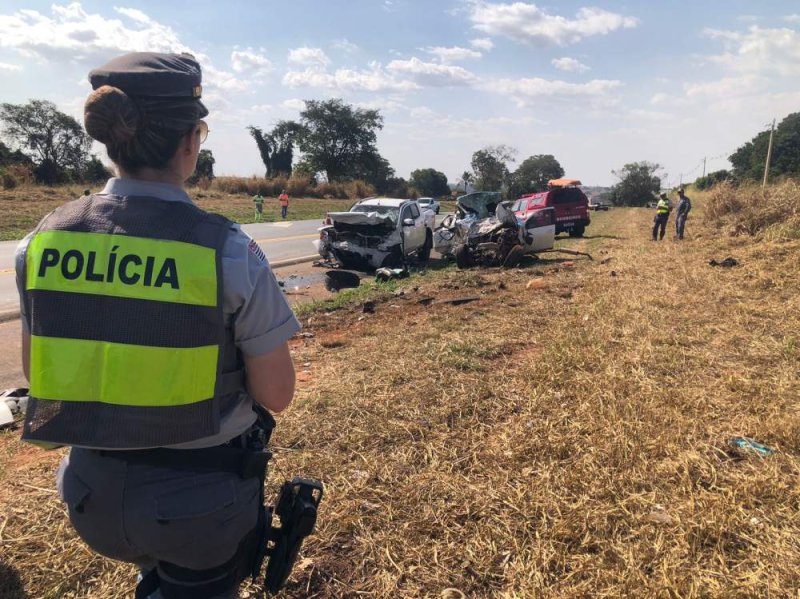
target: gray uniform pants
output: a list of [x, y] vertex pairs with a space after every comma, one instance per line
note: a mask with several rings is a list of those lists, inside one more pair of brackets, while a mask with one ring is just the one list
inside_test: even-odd
[[684, 232], [687, 214], [683, 214], [679, 214], [676, 218], [676, 234], [679, 240], [684, 238]]
[[[79, 536], [95, 551], [109, 558], [135, 564], [145, 571], [157, 567], [160, 560], [193, 570], [204, 570], [220, 566], [233, 557], [242, 538], [255, 527], [260, 507], [260, 481], [256, 478], [243, 479], [232, 473], [195, 473], [129, 463], [89, 450], [73, 448], [59, 468], [57, 483], [60, 494], [67, 505], [70, 519]], [[216, 596], [222, 598], [235, 597], [238, 589], [234, 588], [230, 592]]]

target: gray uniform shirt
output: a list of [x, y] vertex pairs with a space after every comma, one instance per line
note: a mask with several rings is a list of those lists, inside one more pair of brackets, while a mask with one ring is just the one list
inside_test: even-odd
[[[263, 355], [278, 348], [301, 328], [276, 281], [265, 256], [254, 240], [241, 230], [240, 225], [233, 225], [223, 248], [222, 264], [223, 278], [223, 312], [227, 323], [232, 325], [236, 345], [244, 355], [252, 357]], [[251, 408], [253, 400], [243, 392], [238, 404], [230, 411], [222, 415], [219, 433], [213, 436], [173, 446], [177, 448], [195, 448], [219, 445], [245, 432], [255, 422], [255, 414]], [[146, 196], [162, 200], [193, 203], [183, 188], [172, 185], [129, 179], [111, 178], [100, 194], [119, 196]], [[16, 251], [16, 278], [20, 299], [21, 319], [25, 330], [30, 330], [29, 316], [25, 311], [25, 258], [30, 234], [19, 245]]]

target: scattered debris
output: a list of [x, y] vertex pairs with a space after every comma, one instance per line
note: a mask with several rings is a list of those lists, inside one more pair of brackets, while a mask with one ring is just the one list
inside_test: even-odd
[[762, 456], [770, 456], [777, 452], [769, 447], [749, 439], [742, 437], [734, 437], [729, 441], [729, 445], [734, 452], [739, 453], [744, 450], [752, 450]]
[[362, 309], [363, 313], [371, 313], [369, 314], [375, 313], [376, 307], [376, 306], [375, 302], [371, 301], [367, 301], [363, 303]]
[[730, 268], [738, 265], [738, 261], [732, 257], [728, 257], [720, 262], [713, 259], [709, 261], [709, 265], [713, 267], [717, 267]]
[[601, 265], [605, 265], [610, 263], [612, 259], [612, 257], [609, 257], [602, 259], [600, 262]]
[[409, 273], [407, 269], [401, 268], [388, 268], [385, 267], [375, 270], [375, 279], [379, 282], [385, 282], [396, 279], [401, 279], [409, 277]]
[[302, 338], [314, 338], [315, 336], [316, 335], [312, 332], [302, 332], [298, 333], [298, 336]]
[[450, 304], [456, 306], [465, 304], [480, 300], [480, 296], [467, 296], [465, 297], [461, 297], [448, 299], [438, 300], [432, 302], [433, 305]]
[[541, 277], [537, 278], [531, 279], [526, 284], [526, 290], [543, 290], [549, 288], [549, 284], [547, 280]]
[[498, 289], [501, 290], [506, 290], [507, 288], [506, 284], [502, 281], [500, 281], [497, 286]]
[[570, 269], [575, 267], [575, 265], [574, 261], [566, 261], [561, 264], [561, 266], [564, 268]]
[[0, 404], [0, 428], [8, 426], [12, 426], [14, 423], [14, 417], [11, 410], [5, 401]]
[[613, 271], [609, 271], [611, 272], [609, 273], [611, 277], [615, 277], [617, 276], [617, 272], [612, 270]]
[[307, 362], [303, 364], [304, 369], [305, 368], [307, 368], [311, 367], [312, 363], [311, 362]]
[[325, 273], [325, 285], [326, 289], [332, 292], [337, 292], [342, 289], [349, 288], [355, 288], [359, 286], [361, 281], [360, 277], [355, 273], [344, 270], [330, 270]]
[[[29, 391], [27, 388], [10, 388], [0, 393], [0, 400], [0, 405], [6, 406], [12, 416], [13, 423], [13, 415], [20, 413], [24, 414], [27, 409], [29, 399], [28, 395]], [[0, 415], [0, 427], [8, 423], [3, 422], [5, 411]]]
[[424, 306], [428, 306], [432, 304], [434, 300], [434, 298], [430, 298], [426, 297], [427, 298], [421, 298], [418, 302], [419, 304]]

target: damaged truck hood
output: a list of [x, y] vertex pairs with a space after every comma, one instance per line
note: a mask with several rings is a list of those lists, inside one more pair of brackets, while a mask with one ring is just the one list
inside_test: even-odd
[[366, 233], [378, 234], [381, 233], [386, 234], [395, 230], [396, 224], [394, 220], [391, 216], [374, 212], [334, 212], [329, 214], [334, 227], [338, 231], [358, 231]]

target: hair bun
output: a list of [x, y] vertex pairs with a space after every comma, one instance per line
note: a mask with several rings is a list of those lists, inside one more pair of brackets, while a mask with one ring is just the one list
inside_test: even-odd
[[141, 114], [134, 100], [119, 88], [107, 85], [103, 85], [91, 93], [86, 101], [84, 109], [84, 123], [87, 133], [94, 139], [106, 145], [117, 145], [127, 143], [134, 138], [141, 124]]

